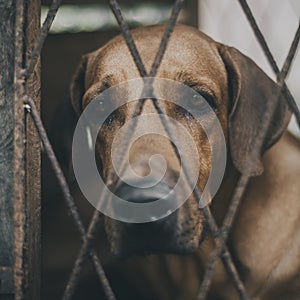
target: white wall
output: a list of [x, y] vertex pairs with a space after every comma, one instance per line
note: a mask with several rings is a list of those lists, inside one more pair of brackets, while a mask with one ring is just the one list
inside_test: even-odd
[[[264, 55], [262, 50], [255, 37], [243, 11], [237, 0], [199, 0], [199, 28], [206, 33], [218, 41], [236, 47], [254, 60], [269, 76], [275, 80], [275, 76]], [[288, 52], [295, 33], [297, 29], [300, 15], [300, 0], [248, 0], [249, 5], [262, 31], [280, 69], [281, 68]], [[297, 102], [299, 108], [300, 106], [300, 51], [298, 50], [293, 65], [287, 80], [288, 85]], [[291, 124], [290, 129], [299, 135], [295, 124]]]

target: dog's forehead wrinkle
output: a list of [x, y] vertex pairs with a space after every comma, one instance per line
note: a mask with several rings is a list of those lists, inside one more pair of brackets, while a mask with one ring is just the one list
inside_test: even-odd
[[[222, 63], [214, 43], [206, 36], [191, 28], [183, 26], [176, 27], [169, 41], [166, 52], [161, 63], [160, 69], [169, 69], [175, 64], [179, 68], [194, 70], [201, 68], [203, 70], [211, 72], [209, 65], [215, 65], [210, 63], [218, 61], [218, 65]], [[93, 59], [93, 65], [98, 65], [96, 72], [105, 70], [109, 70], [121, 76], [121, 70], [126, 70], [127, 76], [133, 78], [139, 76], [139, 72], [123, 37], [119, 36], [112, 40], [93, 55], [98, 57]], [[151, 26], [149, 27], [139, 28], [132, 31], [133, 37], [146, 69], [149, 74], [153, 61], [158, 50], [163, 32], [164, 26]]]
[[101, 80], [102, 85], [105, 87], [109, 87], [113, 85], [115, 79], [113, 73], [108, 73], [110, 74], [105, 74]]
[[185, 72], [182, 70], [178, 72], [177, 71], [177, 75], [175, 75], [174, 80], [176, 80], [198, 91], [202, 91], [213, 97], [217, 97], [215, 91], [219, 91], [220, 87], [218, 83], [215, 79], [210, 77], [206, 76], [206, 74], [202, 74], [189, 72]]

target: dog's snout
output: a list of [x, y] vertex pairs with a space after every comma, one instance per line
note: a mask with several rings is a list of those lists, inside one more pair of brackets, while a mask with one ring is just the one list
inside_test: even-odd
[[[166, 198], [170, 193], [172, 189], [168, 184], [163, 181], [157, 183], [155, 179], [148, 178], [140, 182], [136, 180], [132, 180], [128, 179], [122, 182], [116, 189], [115, 194], [119, 197], [127, 201], [134, 203], [148, 203], [156, 201], [160, 199]], [[144, 187], [146, 183], [147, 187]]]

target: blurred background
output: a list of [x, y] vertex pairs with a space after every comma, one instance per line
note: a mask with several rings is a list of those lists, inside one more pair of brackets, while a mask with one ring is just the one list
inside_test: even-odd
[[[46, 42], [42, 55], [42, 116], [47, 130], [57, 152], [63, 141], [56, 141], [53, 134], [53, 124], [57, 124], [62, 115], [60, 108], [61, 104], [68, 98], [70, 81], [81, 56], [98, 48], [110, 39], [120, 33], [119, 29], [106, 1], [66, 0], [63, 4], [58, 13]], [[42, 299], [57, 299], [61, 296], [73, 263], [79, 250], [80, 240], [71, 218], [68, 214], [59, 188], [47, 159], [43, 157], [42, 212]], [[178, 22], [197, 27], [218, 41], [234, 46], [252, 58], [271, 78], [276, 79], [254, 35], [237, 0], [187, 0]], [[249, 4], [274, 56], [280, 69], [287, 54], [298, 25], [300, 12], [300, 0], [248, 0]], [[149, 1], [119, 0], [120, 4], [131, 28], [152, 24], [165, 23], [170, 15], [173, 1], [169, 0]], [[299, 50], [288, 78], [287, 83], [299, 106], [300, 104], [300, 61]], [[79, 300], [86, 296], [87, 287], [94, 295], [102, 293], [98, 285], [98, 281], [93, 279], [89, 266], [82, 275], [84, 279], [77, 294]], [[86, 225], [91, 214], [92, 210], [88, 202], [83, 199], [78, 204]], [[43, 21], [51, 0], [42, 0], [42, 21]], [[113, 264], [108, 271], [110, 277], [113, 277], [114, 269]], [[296, 126], [292, 124], [290, 129], [297, 133]], [[108, 260], [106, 264], [111, 265]]]

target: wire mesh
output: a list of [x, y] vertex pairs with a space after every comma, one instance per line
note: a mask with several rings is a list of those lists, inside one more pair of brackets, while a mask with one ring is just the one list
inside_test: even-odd
[[[24, 83], [33, 72], [52, 23], [59, 8], [61, 0], [54, 0], [49, 10], [45, 21], [40, 31], [28, 66], [19, 66], [20, 71], [15, 85], [19, 98], [24, 104], [32, 118], [58, 181], [82, 241], [82, 245], [75, 263], [62, 299], [71, 299], [74, 294], [84, 263], [87, 258], [91, 259], [107, 297], [111, 300], [116, 299], [96, 252], [92, 247], [91, 242], [94, 236], [99, 219], [100, 213], [96, 208], [87, 231], [85, 229], [77, 207], [72, 196], [66, 179], [58, 162], [48, 138], [43, 124], [33, 100], [27, 96], [24, 87]], [[245, 174], [241, 174], [236, 187], [222, 226], [219, 229], [208, 207], [200, 208], [212, 233], [216, 246], [208, 261], [197, 299], [205, 299], [211, 284], [217, 259], [220, 257], [241, 299], [249, 299], [244, 285], [234, 264], [226, 244], [227, 239], [244, 192], [249, 180], [246, 169]], [[280, 94], [274, 96], [276, 100], [269, 102], [261, 125], [262, 129], [255, 142], [254, 152], [260, 149], [269, 124], [281, 94], [283, 95], [288, 104], [290, 109], [300, 125], [300, 113], [292, 95], [287, 86], [285, 80], [289, 72], [299, 44], [300, 34], [300, 23], [281, 72], [261, 32], [246, 0], [238, 0], [260, 45], [277, 77], [277, 83], [280, 88]], [[155, 77], [167, 47], [169, 39], [172, 34], [178, 16], [183, 4], [184, 0], [175, 1], [172, 12], [150, 71], [148, 75], [147, 73], [130, 31], [128, 25], [116, 0], [110, 0], [109, 5], [118, 23], [141, 77]], [[152, 99], [155, 108], [168, 135], [172, 138], [173, 134], [164, 118], [164, 114], [156, 99]], [[19, 57], [22, 57], [21, 48], [22, 31], [17, 26], [16, 33], [19, 38], [16, 43], [16, 48], [20, 50]], [[134, 115], [139, 115], [145, 102], [142, 100], [137, 103]], [[129, 136], [125, 136], [119, 159], [122, 159], [122, 153], [127, 149]], [[197, 187], [193, 191], [196, 199], [200, 200], [200, 193]], [[254, 158], [256, 153], [252, 153], [251, 158], [248, 162], [248, 169], [254, 162]], [[188, 170], [184, 169], [184, 174], [189, 182]], [[178, 158], [178, 151], [172, 143]], [[100, 197], [107, 197], [105, 191]], [[135, 125], [133, 122], [133, 130]]]

